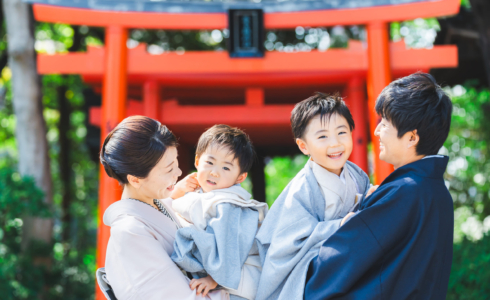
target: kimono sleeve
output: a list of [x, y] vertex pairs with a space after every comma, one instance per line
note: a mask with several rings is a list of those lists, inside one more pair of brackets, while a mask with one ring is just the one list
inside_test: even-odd
[[196, 295], [196, 291], [189, 288], [189, 281], [172, 261], [162, 245], [155, 238], [146, 226], [136, 220], [128, 220], [123, 223], [113, 225], [111, 229], [111, 241], [114, 251], [107, 254], [115, 256], [110, 259], [113, 263], [106, 266], [108, 277], [118, 299], [170, 300], [225, 299], [229, 297], [220, 291], [209, 294], [206, 298]]
[[[318, 253], [321, 242], [325, 240], [335, 232], [339, 227], [341, 220], [319, 221], [317, 217], [312, 214], [313, 209], [308, 206], [310, 202], [297, 200], [301, 197], [291, 197], [291, 201], [287, 201], [281, 208], [279, 216], [275, 218], [273, 215], [261, 229], [257, 238], [260, 254], [263, 261], [262, 274], [260, 278], [257, 296], [257, 300], [268, 299], [277, 299], [279, 294], [286, 295], [285, 290], [289, 291], [289, 286], [296, 293], [302, 294], [304, 287], [304, 275], [297, 278], [291, 278], [292, 270], [297, 268], [297, 274], [305, 274], [308, 267], [309, 259], [313, 258]], [[289, 299], [296, 299], [289, 295], [284, 297], [292, 297]]]
[[359, 212], [348, 221], [333, 235], [323, 243], [318, 256], [310, 262], [305, 289], [305, 299], [333, 299], [349, 293], [357, 282], [364, 277], [386, 252], [386, 249], [390, 249], [404, 238], [413, 225], [413, 220], [418, 218], [421, 212], [417, 210], [417, 203], [413, 200], [414, 194], [411, 195], [411, 202], [403, 198], [403, 192], [397, 189], [393, 189], [377, 194], [379, 199], [374, 205]]
[[221, 286], [233, 289], [237, 289], [240, 283], [242, 266], [247, 258], [254, 241], [258, 226], [258, 219], [259, 213], [253, 209], [241, 207], [228, 203], [223, 203], [216, 206], [216, 217], [209, 220], [205, 231], [199, 229], [194, 226], [183, 228], [178, 230], [174, 245], [175, 250], [171, 258], [185, 270], [191, 272], [200, 272], [205, 271]]

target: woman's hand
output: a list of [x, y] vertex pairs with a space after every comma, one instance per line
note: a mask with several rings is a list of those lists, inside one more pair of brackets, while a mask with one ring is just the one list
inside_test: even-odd
[[189, 285], [192, 290], [196, 290], [196, 294], [198, 295], [202, 293], [202, 296], [205, 297], [208, 293], [211, 290], [217, 287], [217, 284], [212, 277], [208, 275], [206, 277], [198, 279], [192, 279]]
[[173, 191], [171, 195], [171, 198], [175, 200], [183, 196], [188, 192], [192, 192], [198, 188], [199, 184], [196, 178], [197, 176], [197, 172], [190, 174], [184, 178], [176, 184]]

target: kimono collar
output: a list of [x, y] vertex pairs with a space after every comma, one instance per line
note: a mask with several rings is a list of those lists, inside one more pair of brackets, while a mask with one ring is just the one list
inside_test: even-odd
[[[152, 227], [166, 231], [174, 237], [177, 229], [174, 222], [169, 218], [149, 205], [138, 201], [128, 199], [124, 199], [116, 202], [110, 205], [105, 212], [103, 218], [104, 225], [110, 226], [121, 216], [125, 215], [134, 216]], [[166, 209], [176, 221], [175, 215], [169, 204], [169, 199], [163, 199], [159, 201], [164, 204]]]
[[401, 167], [397, 169], [393, 172], [384, 180], [382, 184], [390, 182], [402, 176], [410, 176], [410, 175], [428, 178], [439, 179], [443, 179], [443, 175], [446, 169], [448, 163], [449, 157], [441, 155], [435, 155], [433, 156], [427, 156], [417, 161], [408, 164]]
[[347, 176], [349, 176], [347, 168], [344, 167], [340, 175], [339, 176], [327, 170], [312, 160], [310, 159], [308, 163], [312, 170], [319, 185], [326, 189], [330, 190], [342, 198], [344, 197], [346, 186], [346, 180]]

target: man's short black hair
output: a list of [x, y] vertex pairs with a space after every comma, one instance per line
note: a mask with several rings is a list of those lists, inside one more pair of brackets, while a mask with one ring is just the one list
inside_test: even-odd
[[241, 173], [248, 172], [252, 167], [255, 156], [255, 152], [252, 143], [247, 134], [238, 128], [220, 124], [219, 125], [215, 125], [204, 132], [199, 139], [196, 151], [196, 156], [199, 157], [205, 152], [208, 147], [213, 146], [226, 146], [238, 161]]
[[450, 98], [448, 97], [430, 74], [422, 73], [415, 73], [413, 74], [396, 80], [389, 84], [381, 93], [376, 101], [375, 110], [381, 116], [392, 123], [398, 132], [398, 138], [400, 138], [406, 133], [416, 129], [420, 139], [416, 147], [416, 151], [418, 155], [436, 155], [443, 145], [449, 133], [451, 121], [452, 105]]
[[342, 98], [339, 94], [328, 95], [317, 91], [314, 95], [298, 103], [293, 110], [290, 118], [293, 134], [295, 139], [299, 138], [303, 138], [307, 127], [310, 121], [315, 117], [319, 115], [322, 122], [328, 120], [333, 114], [337, 114], [345, 118], [349, 126], [351, 131], [355, 128], [355, 124], [349, 109], [348, 108]]

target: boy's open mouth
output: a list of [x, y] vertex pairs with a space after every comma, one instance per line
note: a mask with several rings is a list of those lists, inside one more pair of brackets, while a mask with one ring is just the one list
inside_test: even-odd
[[342, 151], [340, 152], [329, 154], [326, 155], [331, 159], [335, 159], [334, 160], [341, 158], [344, 152]]
[[172, 191], [173, 191], [173, 190], [175, 186], [175, 184], [173, 184], [167, 188], [167, 190]]
[[216, 185], [217, 183], [213, 181], [209, 180], [207, 180], [207, 183], [211, 185]]

